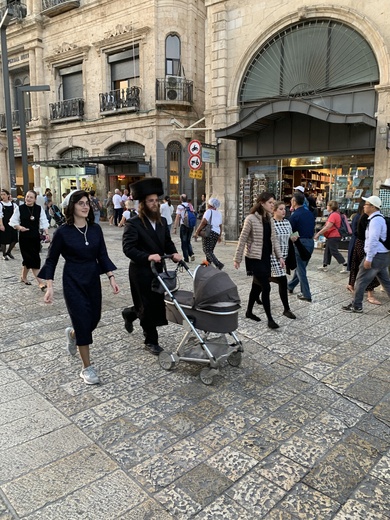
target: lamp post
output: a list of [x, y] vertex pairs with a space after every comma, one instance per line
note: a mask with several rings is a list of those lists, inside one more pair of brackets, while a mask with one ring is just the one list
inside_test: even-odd
[[27, 147], [25, 112], [23, 92], [38, 92], [49, 91], [50, 87], [47, 85], [41, 85], [39, 86], [21, 86], [17, 87], [17, 92], [19, 112], [20, 135], [21, 145], [22, 162], [23, 180], [23, 186], [24, 193], [25, 195], [29, 188], [28, 170]]
[[16, 189], [16, 182], [15, 163], [13, 134], [12, 119], [11, 106], [10, 89], [8, 63], [8, 56], [6, 36], [6, 30], [9, 23], [14, 16], [12, 6], [8, 6], [0, 23], [1, 45], [2, 68], [4, 88], [4, 97], [7, 139], [8, 147], [8, 164], [10, 180], [10, 186], [11, 196], [15, 199], [17, 194]]

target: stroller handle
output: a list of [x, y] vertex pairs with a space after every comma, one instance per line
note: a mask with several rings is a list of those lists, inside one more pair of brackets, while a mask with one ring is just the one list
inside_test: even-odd
[[[154, 275], [157, 277], [159, 273], [158, 272], [156, 268], [156, 262], [153, 260], [151, 260], [150, 263], [151, 269]], [[165, 254], [160, 256], [163, 263], [167, 259], [171, 259], [172, 261], [173, 255], [174, 254]], [[178, 263], [177, 261], [178, 265], [179, 265], [183, 267], [189, 272], [189, 268], [187, 264], [182, 260], [181, 259]]]

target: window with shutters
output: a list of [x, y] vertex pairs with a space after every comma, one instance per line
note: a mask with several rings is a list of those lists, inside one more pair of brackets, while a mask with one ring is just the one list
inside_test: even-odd
[[108, 56], [108, 62], [110, 66], [111, 78], [111, 90], [116, 90], [125, 89], [134, 86], [138, 86], [140, 73], [139, 72], [139, 47], [137, 45], [118, 53], [112, 54]]
[[59, 91], [59, 100], [79, 99], [83, 98], [83, 84], [82, 67], [82, 63], [77, 64], [66, 67], [59, 69], [60, 82]]

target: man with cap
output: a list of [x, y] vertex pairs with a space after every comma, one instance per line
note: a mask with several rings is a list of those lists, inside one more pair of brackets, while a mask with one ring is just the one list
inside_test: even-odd
[[380, 212], [382, 201], [378, 196], [371, 196], [367, 198], [361, 197], [365, 201], [364, 208], [364, 213], [368, 215], [368, 222], [366, 230], [365, 241], [364, 245], [365, 257], [360, 265], [354, 288], [354, 297], [352, 303], [341, 308], [345, 311], [357, 313], [362, 313], [362, 304], [365, 290], [368, 284], [376, 277], [377, 277], [390, 298], [390, 280], [389, 276], [390, 256], [390, 252], [384, 245], [382, 241], [386, 240], [387, 228], [385, 220]]
[[152, 291], [152, 283], [154, 279], [150, 263], [152, 261], [156, 262], [158, 271], [162, 271], [161, 256], [165, 254], [172, 254], [174, 262], [179, 262], [181, 258], [171, 238], [166, 219], [161, 217], [158, 197], [164, 193], [161, 178], [150, 177], [137, 182], [130, 186], [133, 199], [139, 201], [138, 214], [126, 223], [123, 238], [123, 252], [130, 259], [129, 274], [131, 292], [134, 306], [126, 309], [122, 313], [125, 320], [125, 326], [128, 332], [132, 332], [132, 322], [139, 317], [145, 338], [145, 346], [151, 353], [158, 355], [163, 349], [159, 346], [157, 326], [167, 325], [165, 313], [164, 295], [156, 292]]

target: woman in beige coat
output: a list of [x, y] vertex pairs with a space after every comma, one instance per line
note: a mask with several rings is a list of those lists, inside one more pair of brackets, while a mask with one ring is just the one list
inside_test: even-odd
[[268, 321], [268, 327], [272, 329], [279, 328], [278, 324], [274, 321], [271, 314], [270, 297], [271, 255], [273, 254], [280, 263], [281, 267], [285, 267], [279, 243], [276, 236], [275, 229], [271, 222], [270, 216], [273, 212], [273, 208], [275, 200], [273, 194], [264, 191], [258, 198], [256, 204], [251, 208], [250, 213], [245, 219], [234, 258], [234, 268], [239, 269], [244, 254], [246, 267], [248, 276], [253, 276], [253, 281], [247, 306], [246, 317], [255, 321], [260, 321], [259, 317], [253, 314], [253, 308], [254, 304], [259, 298], [260, 293], [262, 293], [262, 301]]

